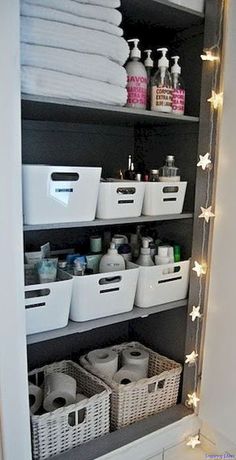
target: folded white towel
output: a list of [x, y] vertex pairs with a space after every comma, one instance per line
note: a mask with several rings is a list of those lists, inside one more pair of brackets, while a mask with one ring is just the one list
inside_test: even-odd
[[111, 8], [116, 8], [120, 7], [121, 3], [120, 0], [73, 0], [79, 3], [83, 3], [87, 4], [98, 5]]
[[74, 14], [68, 13], [50, 8], [33, 5], [23, 1], [21, 4], [21, 15], [24, 16], [33, 17], [43, 19], [47, 19], [53, 21], [74, 25], [91, 29], [103, 31], [113, 35], [122, 36], [124, 31], [119, 27], [107, 22], [83, 17], [75, 16]]
[[121, 37], [107, 34], [107, 33], [56, 22], [34, 18], [22, 17], [21, 20], [21, 41], [24, 43], [62, 48], [79, 52], [93, 54], [99, 54], [107, 57], [122, 65], [124, 64], [128, 57], [129, 53], [129, 48], [127, 42]]
[[106, 83], [83, 78], [49, 70], [30, 67], [22, 66], [21, 71], [21, 88], [23, 93], [34, 95], [55, 97], [81, 101], [84, 102], [98, 103], [124, 106], [127, 99], [127, 94], [126, 89]]
[[73, 0], [27, 0], [28, 3], [41, 6], [50, 8], [74, 14], [81, 17], [86, 17], [92, 19], [102, 20], [118, 26], [121, 24], [122, 16], [120, 12], [113, 8], [107, 8], [102, 6], [98, 6], [93, 4], [83, 4]]
[[21, 44], [21, 64], [25, 66], [29, 66], [52, 70], [58, 71], [86, 78], [105, 82], [125, 88], [127, 81], [127, 76], [125, 68], [103, 56], [87, 54], [56, 48], [32, 45], [28, 44]]

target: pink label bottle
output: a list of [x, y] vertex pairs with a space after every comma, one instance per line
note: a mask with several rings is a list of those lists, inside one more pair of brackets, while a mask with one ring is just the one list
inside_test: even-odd
[[179, 56], [175, 56], [171, 58], [175, 61], [171, 69], [172, 83], [173, 89], [172, 110], [173, 114], [180, 115], [184, 115], [185, 107], [185, 92], [184, 83], [181, 76], [181, 69], [179, 65], [178, 64]]
[[132, 39], [127, 42], [133, 42], [134, 46], [130, 54], [130, 61], [126, 64], [127, 78], [127, 86], [128, 98], [126, 106], [129, 107], [142, 109], [146, 109], [147, 101], [147, 73], [144, 65], [140, 61], [141, 56], [141, 52], [138, 47], [139, 39]]

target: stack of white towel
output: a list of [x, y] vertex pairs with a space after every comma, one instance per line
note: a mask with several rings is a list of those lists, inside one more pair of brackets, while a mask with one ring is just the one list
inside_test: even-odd
[[120, 0], [21, 0], [21, 50], [22, 92], [28, 94], [66, 98], [82, 101], [116, 105], [125, 105], [127, 98], [126, 85], [127, 79], [126, 72], [123, 66], [128, 57], [129, 51], [127, 43], [122, 36], [123, 32], [119, 26], [122, 19], [121, 13], [115, 8], [120, 7]]

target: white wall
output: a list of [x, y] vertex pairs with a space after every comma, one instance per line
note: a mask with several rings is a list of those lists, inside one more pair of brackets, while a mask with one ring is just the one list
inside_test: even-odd
[[0, 5], [0, 253], [1, 257], [0, 272], [1, 297], [0, 306], [0, 408], [1, 430], [0, 437], [2, 441], [3, 455], [4, 460], [27, 460], [31, 459], [27, 385], [25, 323], [23, 289], [23, 251], [21, 193], [21, 141], [20, 118], [20, 80], [19, 57], [19, 0], [1, 0]]
[[219, 164], [216, 197], [216, 216], [214, 229], [212, 263], [206, 336], [200, 411], [201, 418], [209, 423], [211, 427], [236, 444], [236, 189], [236, 80], [236, 54], [235, 50], [236, 36], [236, 0], [228, 0], [228, 18], [226, 31], [224, 85], [224, 104], [220, 135], [220, 143]]

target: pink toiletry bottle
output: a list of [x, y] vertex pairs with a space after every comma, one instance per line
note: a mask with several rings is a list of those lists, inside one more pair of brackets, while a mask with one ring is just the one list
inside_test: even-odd
[[127, 77], [127, 84], [128, 100], [126, 106], [128, 107], [142, 109], [146, 109], [147, 99], [147, 73], [145, 67], [141, 61], [141, 52], [138, 47], [139, 39], [131, 39], [127, 41], [134, 44], [134, 45], [130, 53], [130, 59], [126, 65]]
[[183, 115], [185, 110], [185, 88], [183, 80], [181, 76], [181, 68], [178, 63], [179, 59], [179, 56], [172, 56], [174, 57], [170, 58], [174, 60], [174, 64], [171, 68], [171, 72], [173, 91], [172, 108], [172, 112], [177, 115]]
[[151, 110], [156, 111], [167, 113], [172, 113], [172, 100], [173, 92], [171, 75], [169, 71], [169, 61], [166, 55], [169, 49], [165, 48], [160, 48], [156, 50], [162, 53], [162, 57], [158, 61], [158, 69], [154, 76], [152, 80], [151, 108]]

